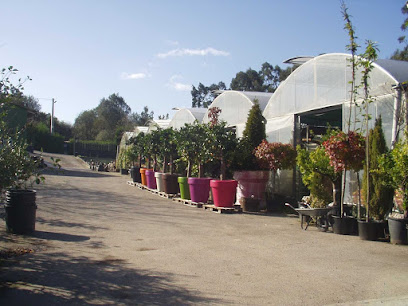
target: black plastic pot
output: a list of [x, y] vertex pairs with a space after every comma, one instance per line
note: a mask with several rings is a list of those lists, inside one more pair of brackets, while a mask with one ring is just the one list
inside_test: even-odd
[[127, 175], [128, 173], [128, 169], [120, 169], [120, 174], [123, 175]]
[[386, 222], [384, 221], [371, 221], [367, 222], [362, 220], [358, 220], [358, 231], [360, 239], [365, 240], [369, 240], [374, 241], [385, 238], [385, 232]]
[[132, 167], [130, 170], [130, 175], [132, 179], [133, 182], [141, 183], [141, 180], [140, 167]]
[[390, 217], [388, 219], [388, 224], [390, 236], [390, 242], [393, 244], [408, 244], [408, 237], [407, 228], [408, 220], [407, 218], [403, 219], [399, 219]]
[[353, 217], [346, 216], [342, 218], [339, 217], [341, 216], [332, 216], [333, 220], [333, 232], [336, 234], [348, 235], [352, 235], [357, 234], [357, 220]]
[[251, 198], [243, 197], [240, 199], [240, 203], [243, 211], [246, 212], [258, 212], [260, 209], [260, 199], [255, 198]]
[[6, 193], [5, 214], [6, 228], [7, 232], [18, 234], [27, 234], [35, 231], [36, 211], [37, 207], [36, 202], [36, 191], [32, 190], [8, 190]]

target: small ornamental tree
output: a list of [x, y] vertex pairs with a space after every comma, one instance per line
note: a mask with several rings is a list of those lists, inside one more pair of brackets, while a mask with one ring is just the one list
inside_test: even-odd
[[[370, 130], [368, 138], [369, 142], [369, 150], [370, 154], [368, 157], [368, 161], [369, 167], [364, 166], [363, 189], [362, 195], [368, 208], [366, 216], [368, 222], [370, 217], [377, 220], [383, 220], [387, 212], [391, 210], [393, 202], [394, 188], [385, 185], [385, 175], [379, 172], [379, 160], [380, 156], [388, 152], [382, 126], [382, 122], [381, 117], [376, 120], [374, 129]], [[368, 181], [369, 190], [368, 194], [370, 195], [369, 200], [367, 205], [367, 181]], [[370, 179], [366, 180], [369, 175]]]
[[167, 172], [167, 168], [169, 162], [170, 164], [170, 172], [172, 175], [174, 171], [173, 160], [174, 157], [177, 153], [177, 146], [176, 131], [171, 128], [168, 128], [163, 130], [160, 136], [160, 140], [162, 148], [163, 164], [163, 172]]
[[136, 158], [138, 161], [139, 166], [141, 169], [142, 165], [142, 161], [144, 154], [144, 138], [145, 134], [142, 132], [135, 137], [132, 137], [129, 141], [130, 144], [132, 144], [131, 149], [133, 152], [137, 157]]
[[398, 142], [395, 146], [390, 152], [383, 155], [379, 159], [379, 172], [385, 177], [387, 185], [397, 190], [401, 193], [402, 199], [402, 208], [404, 211], [404, 218], [408, 218], [408, 152], [408, 144], [407, 140], [408, 134], [405, 135], [405, 140]]
[[177, 150], [179, 154], [187, 163], [187, 177], [191, 177], [192, 165], [197, 164], [199, 171], [198, 176], [203, 178], [204, 172], [203, 165], [211, 159], [210, 150], [211, 141], [208, 137], [208, 125], [201, 124], [195, 123], [197, 124], [185, 124], [185, 126], [181, 128], [177, 134]]
[[255, 156], [258, 162], [261, 169], [267, 169], [273, 171], [273, 190], [275, 194], [275, 186], [276, 174], [278, 170], [282, 170], [289, 169], [295, 166], [296, 158], [296, 150], [289, 144], [285, 144], [277, 142], [270, 143], [265, 140], [263, 140], [260, 145], [255, 148], [254, 152]]
[[259, 170], [259, 166], [253, 153], [254, 149], [266, 138], [265, 128], [265, 124], [266, 120], [263, 116], [257, 99], [255, 99], [254, 104], [250, 110], [248, 116], [245, 128], [243, 132], [243, 137], [239, 141], [236, 150], [234, 154], [233, 164], [233, 168], [237, 170]]
[[232, 130], [227, 128], [225, 120], [220, 122], [218, 118], [220, 112], [221, 114], [221, 109], [215, 107], [209, 109], [209, 117], [210, 121], [208, 131], [208, 137], [210, 141], [210, 160], [220, 160], [220, 179], [222, 180], [226, 178], [226, 165], [229, 164], [232, 159], [232, 154], [236, 148], [237, 142], [235, 134]]
[[[339, 192], [341, 184], [341, 172], [335, 172], [333, 166], [330, 165], [330, 161], [328, 155], [327, 156], [323, 146], [318, 146], [315, 151], [309, 152], [305, 149], [301, 149], [299, 145], [297, 148], [297, 164], [302, 175], [302, 181], [310, 191], [311, 196], [316, 197], [320, 202], [329, 203], [331, 198], [335, 206], [339, 204], [340, 193]], [[330, 191], [328, 191], [327, 184], [328, 180], [331, 185]], [[332, 192], [332, 196], [330, 198], [330, 192]]]
[[[352, 170], [357, 172], [363, 169], [363, 165], [365, 158], [365, 138], [360, 134], [350, 130], [347, 134], [341, 131], [336, 134], [332, 136], [327, 140], [322, 143], [328, 156], [330, 161], [330, 165], [334, 168], [334, 171], [340, 173], [345, 170]], [[343, 216], [344, 208], [341, 202], [341, 217]], [[344, 195], [342, 198], [344, 199]], [[343, 191], [344, 194], [344, 188]]]

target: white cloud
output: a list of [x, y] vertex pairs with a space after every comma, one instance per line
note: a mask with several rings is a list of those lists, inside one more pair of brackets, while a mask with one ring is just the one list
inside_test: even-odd
[[157, 56], [160, 58], [166, 58], [172, 56], [204, 56], [208, 55], [219, 56], [228, 56], [231, 54], [228, 52], [219, 50], [209, 47], [210, 48], [202, 49], [186, 49], [184, 48], [180, 49], [180, 48], [168, 51], [167, 53], [159, 53]]
[[191, 91], [192, 87], [192, 85], [182, 83], [177, 81], [177, 80], [182, 79], [182, 76], [178, 75], [173, 75], [170, 79], [166, 86], [173, 89], [177, 91]]
[[131, 74], [124, 72], [121, 74], [121, 78], [126, 80], [133, 79], [144, 79], [148, 76], [144, 73], [133, 73]]

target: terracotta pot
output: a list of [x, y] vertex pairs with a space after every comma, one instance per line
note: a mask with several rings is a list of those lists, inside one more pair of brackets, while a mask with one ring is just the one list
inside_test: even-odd
[[233, 207], [236, 193], [237, 186], [238, 182], [235, 180], [211, 180], [210, 185], [212, 192], [214, 205], [217, 207]]
[[170, 194], [178, 194], [179, 192], [178, 175], [176, 174], [164, 173], [163, 175], [164, 189], [165, 193]]
[[238, 186], [236, 194], [236, 204], [242, 204], [242, 198], [251, 198], [260, 200], [262, 206], [266, 206], [265, 195], [265, 191], [267, 183], [269, 179], [270, 171], [235, 171], [234, 174], [234, 179], [238, 181]]

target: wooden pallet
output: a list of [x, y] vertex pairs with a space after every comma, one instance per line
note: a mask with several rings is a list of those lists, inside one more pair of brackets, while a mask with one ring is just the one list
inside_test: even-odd
[[214, 205], [204, 205], [204, 210], [209, 210], [218, 213], [240, 213], [242, 212], [242, 208], [238, 206], [230, 207], [217, 207]]
[[190, 200], [186, 199], [182, 199], [177, 197], [172, 199], [174, 200], [172, 201], [176, 201], [181, 203], [187, 206], [199, 208], [202, 208], [205, 203], [200, 203], [194, 202]]
[[164, 198], [171, 199], [172, 199], [178, 196], [178, 194], [168, 194], [164, 192], [160, 192], [159, 190], [158, 195]]
[[127, 184], [132, 186], [136, 186], [135, 183], [136, 182], [131, 181], [127, 181]]

